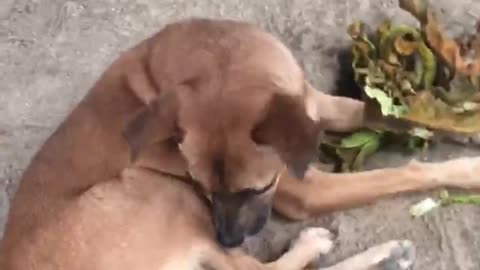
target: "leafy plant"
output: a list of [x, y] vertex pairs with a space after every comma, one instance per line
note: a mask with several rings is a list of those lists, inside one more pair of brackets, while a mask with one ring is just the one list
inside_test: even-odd
[[366, 103], [367, 120], [374, 124], [376, 130], [361, 130], [343, 139], [351, 143], [336, 143], [326, 142], [325, 144], [337, 149], [336, 153], [343, 162], [342, 169], [347, 171], [360, 169], [364, 160], [379, 149], [386, 134], [395, 134], [399, 136], [407, 137], [411, 148], [427, 145], [438, 131], [470, 135], [480, 132], [480, 37], [479, 32], [466, 37], [463, 42], [450, 39], [441, 29], [437, 15], [427, 0], [399, 0], [400, 7], [414, 16], [420, 23], [419, 27], [394, 23], [388, 20], [379, 25], [374, 32], [368, 30], [367, 26], [361, 21], [354, 22], [348, 28], [348, 32], [353, 42], [352, 47], [354, 78], [356, 82], [363, 90], [363, 99]]

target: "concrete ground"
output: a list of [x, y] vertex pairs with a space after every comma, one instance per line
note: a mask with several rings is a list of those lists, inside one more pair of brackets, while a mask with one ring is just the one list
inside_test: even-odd
[[[8, 200], [12, 195], [21, 172], [44, 140], [68, 112], [82, 97], [104, 69], [119, 53], [152, 33], [169, 21], [192, 16], [221, 17], [235, 18], [256, 22], [280, 37], [295, 53], [314, 85], [326, 91], [333, 88], [338, 68], [336, 54], [341, 47], [349, 45], [345, 29], [351, 19], [362, 19], [372, 24], [387, 16], [403, 22], [412, 21], [409, 16], [397, 8], [396, 0], [342, 0], [332, 1], [295, 0], [75, 0], [0, 0], [0, 223], [3, 222], [8, 206]], [[413, 220], [408, 215], [409, 206], [423, 197], [411, 195], [381, 201], [373, 205], [307, 222], [338, 228], [339, 238], [335, 252], [324, 260], [325, 264], [338, 260], [374, 244], [397, 238], [413, 240], [418, 246], [419, 257], [415, 269], [440, 270], [480, 270], [480, 208], [465, 206], [443, 209], [421, 219]], [[248, 243], [249, 249], [262, 259], [268, 259], [280, 252], [289, 238], [303, 225], [284, 222], [277, 218], [272, 221], [262, 234]], [[435, 0], [445, 14], [449, 32], [457, 34], [472, 28], [480, 15], [480, 1], [468, 0]], [[473, 150], [446, 145], [438, 147], [425, 156], [432, 161], [456, 156], [476, 154]], [[398, 154], [384, 153], [370, 162], [369, 168], [400, 165], [409, 158]]]

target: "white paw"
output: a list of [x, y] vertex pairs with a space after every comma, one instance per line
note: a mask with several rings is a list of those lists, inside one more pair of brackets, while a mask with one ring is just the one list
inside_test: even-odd
[[365, 259], [371, 260], [370, 265], [365, 265], [368, 267], [376, 267], [373, 269], [386, 270], [404, 270], [411, 269], [414, 263], [416, 256], [416, 251], [415, 247], [411, 241], [405, 241], [390, 241], [381, 245], [373, 247], [366, 251], [365, 255]]
[[311, 227], [303, 230], [302, 231], [297, 239], [294, 244], [296, 246], [300, 245], [305, 246], [315, 249], [319, 254], [325, 254], [329, 252], [333, 247], [333, 239], [334, 237], [332, 233], [326, 229], [319, 227]]

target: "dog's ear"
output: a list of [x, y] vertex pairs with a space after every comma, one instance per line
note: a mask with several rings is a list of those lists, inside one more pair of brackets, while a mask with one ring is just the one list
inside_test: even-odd
[[302, 99], [284, 95], [274, 95], [270, 102], [269, 107], [263, 119], [255, 129], [252, 135], [255, 142], [262, 144], [269, 145], [277, 151], [292, 175], [299, 179], [303, 179], [310, 163], [315, 158], [320, 130], [320, 125], [308, 116], [304, 103]]
[[129, 145], [131, 161], [133, 161], [137, 158], [139, 153], [146, 147], [154, 143], [168, 139], [174, 136], [177, 129], [178, 103], [177, 96], [173, 93], [168, 93], [158, 97], [152, 102], [140, 110], [127, 124], [123, 131], [123, 135]]

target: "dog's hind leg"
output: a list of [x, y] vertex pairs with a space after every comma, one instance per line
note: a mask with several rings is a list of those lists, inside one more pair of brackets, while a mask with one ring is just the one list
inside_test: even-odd
[[390, 241], [385, 243], [372, 247], [365, 251], [327, 268], [321, 268], [318, 270], [404, 270], [411, 269], [414, 263], [416, 255], [416, 251], [414, 245], [409, 241]]
[[328, 253], [333, 248], [333, 236], [328, 230], [321, 228], [305, 228], [300, 234], [290, 249], [277, 260], [269, 263], [261, 263], [253, 257], [249, 256], [239, 249], [229, 251], [228, 254], [215, 250], [207, 260], [203, 269], [214, 270], [241, 270], [245, 269], [254, 270], [301, 270], [318, 258], [319, 255]]
[[293, 178], [286, 172], [281, 176], [274, 200], [274, 209], [290, 219], [306, 219], [327, 212], [355, 207], [368, 203], [387, 196], [404, 192], [412, 192], [432, 189], [440, 187], [453, 187], [467, 189], [480, 189], [480, 178], [478, 174], [480, 170], [480, 157], [467, 157], [442, 162], [428, 163], [413, 161], [401, 167], [380, 169], [355, 173], [333, 173], [323, 172], [312, 167], [308, 170], [304, 180], [300, 180]]

